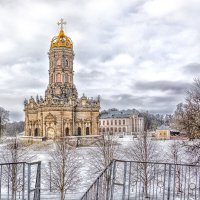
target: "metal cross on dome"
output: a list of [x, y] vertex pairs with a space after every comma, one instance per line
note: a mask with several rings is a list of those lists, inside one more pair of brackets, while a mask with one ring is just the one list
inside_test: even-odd
[[59, 27], [60, 24], [61, 26], [61, 30], [63, 30], [63, 25], [66, 25], [66, 23], [62, 17], [60, 20], [61, 21], [57, 23]]

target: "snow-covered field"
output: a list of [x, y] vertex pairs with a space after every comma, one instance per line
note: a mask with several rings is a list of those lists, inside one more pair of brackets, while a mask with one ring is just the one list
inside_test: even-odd
[[[89, 146], [87, 147], [78, 147], [78, 157], [80, 158], [81, 162], [81, 168], [79, 176], [81, 177], [81, 180], [74, 191], [67, 193], [66, 198], [66, 199], [71, 200], [77, 200], [81, 198], [81, 197], [86, 191], [89, 187], [94, 181], [98, 175], [99, 174], [94, 174], [92, 170], [90, 165], [91, 161], [90, 153], [94, 147], [93, 146]], [[42, 161], [42, 175], [41, 176], [43, 181], [43, 176], [45, 176], [43, 170], [44, 168], [48, 168], [49, 156], [48, 151], [51, 149], [55, 148], [53, 141], [48, 141], [42, 143], [34, 144], [29, 148], [31, 149], [29, 153], [29, 154], [36, 155], [35, 160], [38, 161]], [[125, 148], [127, 152], [127, 148], [128, 149], [133, 145], [132, 140], [133, 142], [133, 137], [129, 135], [125, 135], [123, 138], [117, 137], [117, 141], [119, 144], [119, 150], [120, 154], [119, 159], [126, 160], [126, 157]], [[167, 153], [169, 149], [169, 145], [173, 143], [174, 141], [167, 140], [165, 141], [155, 141], [158, 146], [162, 156], [162, 159], [166, 158]], [[41, 199], [59, 199], [57, 194], [54, 193], [56, 192], [50, 192], [48, 187], [42, 182], [42, 189], [41, 193], [42, 195]], [[4, 144], [1, 144], [0, 149], [1, 147], [1, 151], [4, 147]]]

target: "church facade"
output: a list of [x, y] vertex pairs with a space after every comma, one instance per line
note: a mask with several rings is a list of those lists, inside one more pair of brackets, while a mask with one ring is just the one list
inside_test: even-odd
[[24, 100], [25, 124], [25, 136], [35, 138], [63, 138], [69, 136], [99, 135], [99, 119], [100, 99], [98, 96], [96, 99], [88, 98], [84, 95], [80, 98], [78, 98], [78, 93], [74, 81], [74, 76], [73, 65], [74, 57], [73, 44], [70, 38], [65, 35], [63, 27], [64, 23], [62, 19], [57, 25], [61, 25], [59, 34], [52, 39], [50, 49], [48, 54], [49, 56], [49, 83], [45, 92], [45, 98], [36, 96], [35, 100], [32, 96], [29, 100]]

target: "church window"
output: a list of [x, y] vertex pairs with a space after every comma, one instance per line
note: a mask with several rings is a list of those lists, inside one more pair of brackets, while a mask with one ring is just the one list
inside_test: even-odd
[[65, 135], [68, 136], [69, 136], [69, 130], [68, 126], [65, 130]]
[[59, 73], [57, 74], [56, 75], [56, 82], [61, 82], [61, 74]]
[[68, 67], [68, 63], [69, 65], [67, 58], [65, 61], [65, 66]]
[[111, 133], [113, 133], [113, 128], [111, 128]]
[[89, 135], [89, 127], [86, 127], [86, 135]]
[[81, 129], [82, 128], [78, 127], [78, 136], [81, 136]]
[[57, 65], [60, 66], [61, 64], [61, 60], [59, 58], [57, 61]]
[[35, 128], [34, 135], [35, 137], [39, 136], [39, 128]]
[[60, 88], [56, 88], [55, 93], [58, 95], [60, 95], [61, 91], [60, 92]]
[[68, 75], [66, 74], [64, 74], [63, 77], [65, 83], [68, 82]]

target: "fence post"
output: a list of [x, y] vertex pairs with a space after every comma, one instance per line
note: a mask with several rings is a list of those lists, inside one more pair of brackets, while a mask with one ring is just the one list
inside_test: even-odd
[[[169, 172], [168, 185], [168, 190], [167, 199], [170, 200], [170, 191], [171, 177], [171, 164], [169, 164]], [[175, 187], [175, 186], [174, 185], [174, 187]]]
[[113, 174], [111, 188], [111, 200], [113, 200], [114, 187], [116, 174], [116, 160], [113, 160], [113, 166], [114, 164], [113, 169], [112, 175]]
[[123, 194], [122, 199], [125, 199], [126, 183], [126, 177], [127, 167], [127, 163], [125, 160], [124, 165], [124, 173], [123, 186]]
[[31, 177], [31, 166], [29, 162], [28, 165], [28, 200], [30, 200], [30, 191], [31, 193], [30, 189], [31, 179], [30, 181]]
[[24, 196], [25, 184], [25, 163], [23, 163], [23, 173], [22, 186], [22, 200], [24, 200]]

